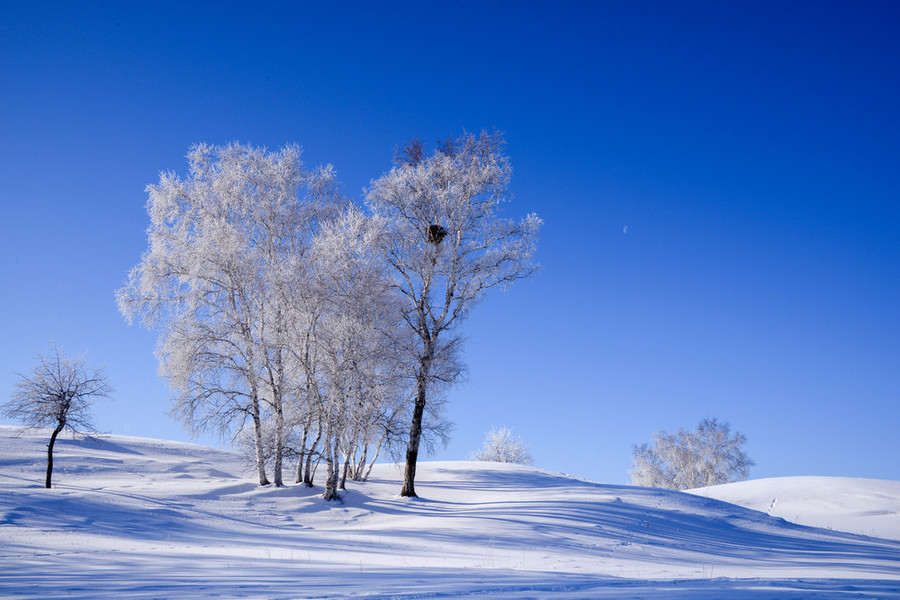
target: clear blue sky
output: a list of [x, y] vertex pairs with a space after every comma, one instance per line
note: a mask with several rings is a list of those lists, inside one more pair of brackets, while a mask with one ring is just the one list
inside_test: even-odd
[[99, 427], [113, 433], [188, 440], [188, 433], [166, 416], [168, 387], [156, 375], [155, 336], [121, 319], [112, 296], [146, 247], [145, 186], [156, 181], [160, 170], [186, 171], [185, 153], [193, 143], [302, 144], [308, 165], [333, 162], [348, 196], [359, 201], [368, 182], [389, 168], [394, 147], [413, 137], [432, 140], [483, 128], [504, 130], [514, 171], [510, 217], [536, 211], [546, 221], [539, 247], [540, 273], [479, 305], [467, 323], [469, 379], [451, 394], [448, 416], [457, 424], [452, 444], [434, 458], [463, 460], [492, 426], [510, 426], [530, 443], [537, 466], [613, 483], [627, 482], [631, 444], [649, 440], [654, 430], [692, 427], [705, 415], [728, 421], [748, 436], [755, 477], [814, 474], [900, 479], [900, 34], [900, 4], [893, 2], [609, 2], [297, 3], [246, 5], [222, 3], [53, 3], [3, 1], [0, 8], [0, 392], [8, 398], [16, 377], [53, 338], [72, 354], [88, 350], [90, 361], [105, 366], [117, 395], [95, 406]]

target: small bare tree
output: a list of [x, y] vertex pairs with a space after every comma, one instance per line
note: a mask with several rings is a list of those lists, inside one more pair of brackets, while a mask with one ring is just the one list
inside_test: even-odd
[[491, 429], [486, 435], [482, 448], [471, 454], [471, 459], [479, 461], [512, 463], [529, 465], [534, 462], [527, 446], [520, 436], [514, 437], [510, 428], [502, 427], [497, 429]]
[[102, 369], [91, 369], [83, 356], [72, 359], [66, 357], [54, 343], [50, 351], [37, 357], [38, 363], [29, 375], [18, 374], [20, 378], [11, 399], [1, 406], [4, 416], [19, 421], [29, 428], [54, 427], [48, 446], [48, 457], [45, 486], [51, 488], [54, 445], [58, 435], [66, 428], [74, 433], [96, 432], [89, 410], [93, 398], [108, 397], [112, 390]]
[[721, 484], [746, 479], [754, 461], [742, 450], [747, 438], [738, 431], [732, 434], [728, 423], [706, 418], [701, 420], [696, 431], [679, 430], [675, 435], [660, 430], [654, 434], [655, 444], [651, 447], [647, 443], [633, 447], [634, 463], [631, 473], [634, 484], [640, 486], [682, 490]]

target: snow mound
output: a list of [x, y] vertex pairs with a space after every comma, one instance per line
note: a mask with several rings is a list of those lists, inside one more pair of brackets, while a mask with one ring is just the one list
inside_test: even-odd
[[690, 490], [695, 494], [724, 501], [783, 518], [794, 523], [896, 540], [900, 540], [900, 482], [894, 481], [852, 478], [807, 476], [759, 479]]
[[477, 596], [505, 599], [646, 598], [900, 598], [900, 542], [801, 526], [747, 508], [685, 493], [593, 483], [525, 466], [469, 462], [420, 463], [417, 481], [418, 500], [398, 497], [401, 473], [395, 465], [377, 465], [369, 482], [350, 484], [341, 504], [322, 501], [319, 490], [298, 486], [260, 488], [246, 475], [236, 454], [194, 445], [119, 436], [57, 441], [55, 488], [42, 488], [46, 432], [0, 429], [0, 598], [447, 598]]

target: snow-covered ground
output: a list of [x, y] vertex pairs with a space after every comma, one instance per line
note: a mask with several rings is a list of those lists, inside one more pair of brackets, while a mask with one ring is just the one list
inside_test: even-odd
[[442, 598], [478, 595], [494, 598], [753, 598], [900, 598], [900, 541], [802, 526], [753, 510], [691, 494], [594, 483], [522, 466], [465, 462], [421, 463], [416, 484], [422, 499], [398, 498], [400, 473], [394, 465], [377, 465], [370, 483], [350, 485], [343, 504], [323, 502], [316, 491], [299, 486], [260, 488], [242, 474], [240, 459], [230, 452], [174, 442], [116, 436], [96, 440], [62, 438], [57, 445], [54, 490], [42, 488], [46, 433], [0, 428], [0, 598], [236, 598]]
[[691, 490], [692, 493], [739, 505], [800, 524], [878, 537], [900, 540], [900, 482], [896, 481], [833, 477], [811, 477], [810, 476], [760, 479]]

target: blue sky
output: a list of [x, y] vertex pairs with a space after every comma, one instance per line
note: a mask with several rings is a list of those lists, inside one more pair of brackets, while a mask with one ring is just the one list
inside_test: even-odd
[[309, 165], [333, 162], [346, 195], [358, 201], [367, 182], [389, 169], [394, 148], [412, 137], [433, 140], [483, 128], [504, 130], [514, 171], [509, 217], [536, 211], [546, 222], [539, 245], [540, 273], [477, 306], [466, 324], [468, 379], [451, 393], [448, 416], [457, 424], [452, 443], [433, 458], [464, 459], [492, 426], [510, 426], [530, 444], [537, 466], [612, 483], [628, 482], [632, 444], [650, 440], [654, 430], [692, 427], [705, 416], [726, 420], [749, 437], [748, 450], [757, 463], [751, 476], [834, 475], [900, 479], [900, 136], [900, 5], [892, 2], [582, 2], [340, 3], [249, 5], [221, 3], [6, 3], [0, 7], [0, 394], [9, 397], [17, 371], [25, 372], [52, 340], [106, 368], [117, 394], [95, 406], [99, 428], [114, 433], [189, 440], [181, 426], [168, 419], [168, 388], [156, 375], [155, 334], [124, 324], [112, 296], [146, 247], [145, 186], [156, 181], [160, 170], [186, 171], [185, 153], [192, 144], [237, 141], [274, 148], [297, 141]]

